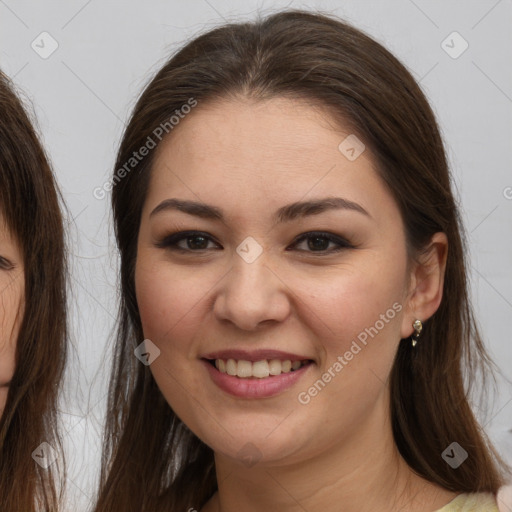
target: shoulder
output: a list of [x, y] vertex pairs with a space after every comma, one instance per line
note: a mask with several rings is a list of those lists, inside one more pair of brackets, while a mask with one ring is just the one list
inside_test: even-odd
[[467, 493], [459, 495], [453, 500], [442, 508], [436, 512], [499, 512], [495, 496], [491, 493]]

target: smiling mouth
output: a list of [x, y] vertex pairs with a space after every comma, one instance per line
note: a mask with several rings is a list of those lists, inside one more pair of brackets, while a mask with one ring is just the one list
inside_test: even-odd
[[253, 362], [246, 360], [224, 359], [204, 359], [217, 369], [221, 373], [242, 379], [262, 379], [288, 373], [291, 373], [314, 362], [310, 359], [298, 360], [293, 361], [291, 360], [267, 359]]

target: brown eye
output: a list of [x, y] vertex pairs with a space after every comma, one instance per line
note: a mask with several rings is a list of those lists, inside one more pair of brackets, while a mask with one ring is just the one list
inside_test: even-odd
[[14, 268], [14, 264], [12, 263], [4, 257], [0, 256], [0, 269], [5, 270], [11, 270]]
[[[298, 249], [299, 251], [306, 252], [329, 254], [331, 253], [340, 251], [344, 249], [353, 248], [351, 244], [341, 237], [325, 232], [312, 232], [301, 235], [294, 243], [292, 247], [296, 248], [301, 243], [305, 241], [307, 242], [306, 249]], [[329, 244], [334, 244], [334, 248], [329, 248]]]
[[[202, 232], [187, 231], [172, 234], [167, 236], [156, 244], [157, 247], [180, 252], [189, 252], [189, 253], [205, 251], [212, 249], [218, 250], [222, 248], [212, 237], [207, 234]], [[321, 254], [329, 254], [353, 247], [347, 240], [331, 233], [323, 232], [310, 232], [302, 235], [294, 241], [291, 247], [295, 248], [303, 242], [307, 242], [305, 249], [296, 249], [302, 252], [307, 252]], [[209, 243], [214, 244], [214, 247], [208, 246]]]
[[[211, 242], [218, 245], [207, 233], [188, 231], [190, 232], [181, 232], [175, 233], [166, 237], [161, 241], [157, 243], [157, 247], [184, 252], [198, 252], [208, 250], [208, 243]], [[182, 241], [184, 244], [179, 245]]]

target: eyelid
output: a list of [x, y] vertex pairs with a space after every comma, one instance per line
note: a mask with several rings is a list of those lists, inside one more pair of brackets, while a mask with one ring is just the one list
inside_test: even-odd
[[[289, 247], [294, 247], [303, 241], [313, 237], [324, 238], [333, 243], [338, 244], [337, 248], [318, 251], [298, 250], [298, 252], [321, 256], [336, 253], [344, 249], [352, 249], [356, 247], [344, 237], [325, 231], [307, 231], [297, 236], [293, 241]], [[216, 244], [220, 245], [212, 236], [205, 232], [190, 230], [188, 231], [179, 231], [171, 234], [165, 237], [161, 240], [155, 243], [156, 247], [184, 253], [192, 253], [201, 254], [212, 249], [198, 249], [200, 250], [185, 249], [178, 246], [176, 244], [190, 237], [203, 237]], [[287, 247], [286, 251], [292, 250]]]
[[7, 259], [1, 256], [0, 257], [0, 269], [7, 270], [12, 270], [15, 266], [14, 264]]
[[325, 238], [329, 241], [338, 244], [338, 249], [333, 249], [326, 251], [301, 251], [306, 252], [322, 254], [322, 253], [327, 254], [340, 250], [344, 248], [354, 248], [354, 246], [345, 238], [339, 235], [336, 235], [332, 233], [323, 231], [309, 231], [302, 234], [297, 237], [292, 244], [292, 246], [296, 245], [301, 242], [310, 238], [316, 237], [321, 238]]
[[181, 248], [176, 245], [179, 242], [189, 237], [197, 237], [201, 236], [210, 240], [219, 245], [213, 237], [207, 233], [200, 231], [191, 230], [187, 231], [178, 231], [169, 235], [168, 235], [161, 240], [155, 243], [155, 245], [160, 248], [167, 249], [171, 248], [177, 251], [182, 251], [190, 253], [197, 253], [202, 252], [198, 250], [196, 251]]

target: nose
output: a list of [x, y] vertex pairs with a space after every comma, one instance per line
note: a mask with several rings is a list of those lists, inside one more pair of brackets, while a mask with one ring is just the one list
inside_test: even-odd
[[289, 295], [289, 289], [286, 284], [269, 265], [264, 254], [250, 264], [236, 254], [233, 255], [233, 267], [222, 280], [214, 304], [214, 313], [220, 321], [229, 322], [244, 330], [254, 330], [271, 322], [283, 322], [290, 313], [291, 307]]

